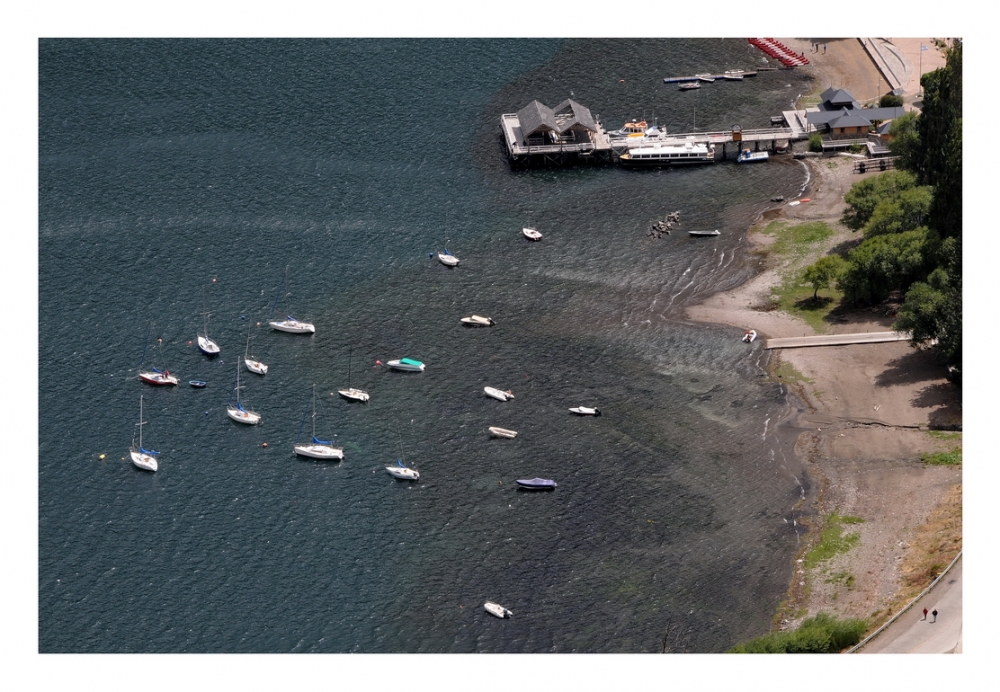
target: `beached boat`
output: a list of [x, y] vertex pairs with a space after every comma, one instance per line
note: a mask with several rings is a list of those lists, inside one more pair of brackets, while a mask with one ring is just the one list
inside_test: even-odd
[[534, 241], [538, 241], [542, 239], [542, 234], [536, 230], [529, 228], [525, 227], [521, 229], [523, 235], [530, 240]]
[[288, 313], [284, 319], [274, 319], [279, 302], [279, 298], [285, 298], [283, 304], [287, 306], [287, 298], [290, 294], [286, 291], [282, 297], [281, 292], [281, 288], [287, 288], [287, 283], [288, 269], [286, 266], [285, 279], [275, 299], [275, 303], [272, 309], [272, 318], [268, 322], [269, 326], [276, 330], [289, 333], [300, 334], [311, 334], [315, 333], [315, 326], [311, 323], [299, 320]]
[[573, 407], [568, 410], [578, 415], [587, 416], [600, 416], [601, 414], [598, 408], [578, 406], [580, 407]]
[[495, 321], [488, 317], [484, 317], [476, 315], [472, 315], [470, 316], [461, 318], [461, 322], [466, 325], [475, 327], [486, 326], [495, 326]]
[[[242, 387], [240, 383], [240, 374], [241, 370], [237, 362], [237, 375], [236, 384], [230, 398], [230, 402], [227, 406], [227, 415], [233, 420], [240, 423], [250, 425], [256, 425], [261, 422], [261, 418], [260, 414], [247, 409], [243, 406], [240, 391]], [[232, 403], [233, 396], [235, 396], [235, 403]]]
[[416, 360], [405, 357], [397, 360], [389, 360], [386, 364], [392, 369], [401, 371], [416, 372], [423, 372], [426, 366], [425, 364], [417, 360]]
[[312, 434], [310, 443], [294, 444], [294, 452], [298, 455], [315, 459], [326, 460], [340, 460], [344, 458], [343, 448], [334, 447], [331, 440], [323, 440], [316, 437], [316, 400], [315, 385], [314, 383], [312, 397]]
[[438, 253], [438, 258], [441, 263], [447, 266], [452, 267], [457, 266], [460, 262], [456, 256], [452, 254], [446, 249], [443, 253]]
[[688, 165], [714, 163], [715, 159], [715, 145], [690, 141], [681, 143], [672, 143], [660, 142], [633, 147], [619, 157], [622, 164], [629, 167], [648, 167], [678, 165]]
[[720, 231], [717, 229], [709, 231], [707, 230], [693, 230], [689, 231], [689, 235], [697, 237], [701, 237], [716, 236], [720, 235]]
[[484, 609], [491, 614], [502, 619], [508, 618], [514, 614], [509, 610], [499, 604], [492, 602], [486, 602], [484, 605]]
[[678, 85], [678, 90], [692, 90], [701, 88], [701, 83], [697, 81], [692, 82], [683, 82]]
[[137, 426], [139, 430], [138, 435], [138, 443], [135, 439], [135, 434], [133, 434], [133, 441], [130, 450], [130, 456], [132, 461], [135, 466], [141, 469], [155, 472], [158, 468], [158, 462], [156, 456], [160, 452], [144, 449], [142, 445], [142, 427], [146, 422], [142, 420], [143, 412], [143, 398], [140, 394], [140, 410], [139, 421]]
[[757, 332], [752, 329], [747, 330], [742, 338], [742, 342], [751, 343], [757, 338]]
[[369, 394], [366, 391], [352, 387], [351, 384], [351, 371], [353, 348], [349, 355], [349, 369], [348, 386], [346, 389], [338, 390], [339, 395], [346, 399], [354, 401], [360, 401], [366, 403], [370, 400]]
[[532, 479], [518, 479], [516, 482], [520, 488], [532, 490], [551, 490], [558, 486], [554, 480], [548, 479], [534, 478]]
[[511, 390], [505, 391], [489, 386], [483, 387], [486, 395], [501, 401], [506, 401], [515, 398]]
[[769, 160], [769, 155], [767, 151], [761, 151], [753, 152], [749, 149], [742, 149], [737, 158], [737, 163], [752, 162], [765, 162]]
[[490, 434], [495, 437], [500, 437], [510, 439], [512, 439], [517, 436], [518, 433], [515, 431], [498, 427], [489, 427], [488, 429]]
[[247, 369], [255, 374], [266, 375], [268, 369], [267, 365], [251, 356], [249, 352], [252, 325], [248, 325], [248, 335], [244, 358], [244, 362]]

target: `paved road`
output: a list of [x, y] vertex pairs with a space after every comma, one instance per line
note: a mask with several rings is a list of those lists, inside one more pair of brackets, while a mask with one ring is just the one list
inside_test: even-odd
[[892, 331], [885, 332], [874, 332], [810, 336], [766, 339], [765, 349], [857, 344], [903, 341], [910, 339], [909, 334]]
[[[947, 575], [929, 592], [875, 638], [855, 653], [962, 653], [962, 561], [960, 557]], [[927, 620], [922, 619], [924, 607], [928, 610]], [[930, 613], [936, 609], [938, 613], [936, 621]]]

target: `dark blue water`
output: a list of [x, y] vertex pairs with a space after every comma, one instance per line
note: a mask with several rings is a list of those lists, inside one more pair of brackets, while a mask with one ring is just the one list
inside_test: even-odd
[[[790, 410], [783, 391], [763, 378], [766, 355], [730, 328], [688, 323], [683, 306], [750, 278], [755, 264], [742, 235], [774, 194], [794, 195], [805, 171], [792, 161], [637, 172], [612, 167], [511, 172], [498, 153], [498, 118], [536, 98], [552, 106], [572, 96], [612, 128], [633, 117], [654, 118], [671, 131], [761, 127], [805, 89], [801, 76], [783, 71], [685, 93], [661, 84], [662, 76], [757, 66], [761, 54], [737, 40], [42, 40], [39, 67], [39, 647], [42, 652], [639, 652], [671, 651], [716, 652], [765, 630], [788, 583], [798, 538], [791, 517], [806, 480], [774, 429]], [[255, 327], [252, 351], [271, 368], [265, 378], [243, 372], [243, 401], [263, 415], [263, 426], [240, 427], [225, 416], [249, 324], [265, 323], [278, 295], [291, 312], [316, 324], [315, 336], [296, 336]], [[316, 432], [345, 448], [344, 462], [305, 461], [291, 452], [315, 383], [319, 394]], [[127, 457], [143, 394], [145, 444], [162, 452], [155, 475], [135, 469]], [[652, 222], [680, 209], [684, 228], [720, 228], [719, 238], [646, 237]], [[148, 387], [136, 379], [140, 363], [209, 382], [205, 389]], [[208, 361], [193, 344], [205, 311], [222, 356]], [[403, 355], [427, 362], [426, 373], [400, 374], [374, 365]], [[418, 483], [395, 481], [383, 469], [400, 455], [422, 474]], [[514, 479], [539, 476], [558, 480], [552, 493], [518, 493]], [[354, 406], [330, 393], [346, 386], [368, 389], [372, 403]], [[474, 312], [497, 320], [491, 329], [464, 329], [458, 319]], [[504, 603], [516, 616], [503, 622], [482, 611], [486, 599]], [[448, 247], [462, 262], [452, 270], [427, 256]], [[487, 384], [516, 392], [505, 404], [482, 395]], [[515, 440], [489, 439], [490, 424], [516, 429]], [[578, 419], [567, 408], [598, 405], [604, 416]], [[522, 239], [522, 225], [542, 231], [541, 244]]]

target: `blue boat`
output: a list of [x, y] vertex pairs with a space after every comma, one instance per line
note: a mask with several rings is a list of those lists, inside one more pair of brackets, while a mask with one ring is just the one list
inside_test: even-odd
[[190, 386], [196, 388], [204, 388], [207, 383], [201, 380], [190, 380], [189, 383]]
[[534, 478], [532, 479], [519, 479], [515, 481], [521, 488], [536, 490], [553, 490], [557, 485], [555, 481], [550, 479]]

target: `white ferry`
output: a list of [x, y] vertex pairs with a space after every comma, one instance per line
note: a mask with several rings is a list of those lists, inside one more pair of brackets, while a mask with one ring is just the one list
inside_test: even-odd
[[715, 144], [686, 142], [684, 143], [657, 143], [635, 147], [620, 156], [621, 164], [628, 166], [650, 166], [683, 165], [713, 163], [715, 159]]

